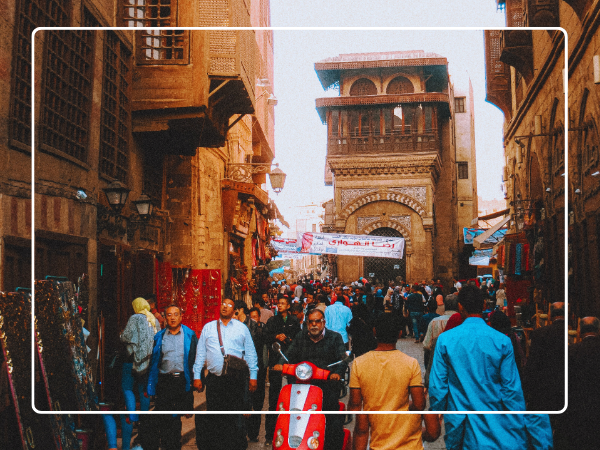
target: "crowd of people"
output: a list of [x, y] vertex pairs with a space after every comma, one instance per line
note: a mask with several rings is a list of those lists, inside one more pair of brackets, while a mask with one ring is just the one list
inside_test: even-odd
[[[337, 411], [341, 381], [347, 370], [346, 351], [351, 355], [349, 411], [415, 411], [407, 415], [357, 414], [353, 438], [355, 450], [423, 449], [423, 442], [439, 438], [442, 422], [445, 429], [444, 441], [447, 449], [533, 449], [590, 448], [589, 433], [573, 433], [591, 420], [574, 411], [563, 415], [532, 414], [510, 415], [425, 414], [427, 400], [432, 411], [561, 411], [564, 406], [564, 304], [553, 304], [551, 325], [532, 332], [528, 359], [523, 337], [513, 329], [504, 311], [506, 296], [502, 285], [492, 280], [479, 285], [456, 282], [448, 289], [438, 282], [372, 284], [365, 277], [347, 284], [307, 279], [291, 284], [273, 282], [267, 291], [253, 297], [252, 303], [222, 299], [219, 319], [207, 324], [198, 339], [193, 331], [181, 324], [181, 309], [176, 305], [168, 305], [162, 318], [153, 306], [140, 297], [133, 302], [134, 313], [121, 336], [128, 356], [122, 370], [122, 386], [128, 410], [135, 410], [136, 394], [142, 410], [147, 410], [154, 395], [154, 411], [193, 411], [193, 391], [205, 391], [207, 411], [262, 411], [268, 388], [268, 411], [278, 411], [277, 399], [284, 383], [282, 364], [309, 361], [322, 369], [337, 361], [327, 382], [315, 382], [323, 391], [323, 411]], [[258, 442], [262, 418], [261, 414], [195, 414], [197, 449], [245, 450], [249, 442]], [[138, 421], [139, 449], [181, 449], [181, 416], [177, 414], [121, 416], [123, 449], [129, 450], [133, 422]], [[599, 353], [600, 320], [587, 317], [582, 323], [583, 342], [574, 346], [573, 366], [591, 375], [590, 357]], [[343, 415], [326, 414], [325, 450], [341, 450], [343, 443]], [[410, 338], [423, 346], [424, 375], [417, 360], [397, 350], [397, 339]], [[584, 406], [599, 398], [597, 386], [578, 375], [573, 376], [587, 389], [575, 400]], [[265, 445], [273, 443], [277, 414], [266, 414], [265, 419]], [[116, 449], [115, 417], [104, 416], [110, 449]], [[568, 446], [580, 441], [583, 446]], [[277, 341], [280, 352], [272, 347]]]

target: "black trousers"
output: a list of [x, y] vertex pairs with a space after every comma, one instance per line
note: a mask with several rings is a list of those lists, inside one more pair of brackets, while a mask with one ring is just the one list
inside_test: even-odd
[[[245, 422], [242, 414], [220, 414], [216, 415], [206, 414], [195, 414], [196, 440], [198, 450], [245, 450], [247, 446]], [[248, 410], [248, 380], [218, 376], [209, 373], [205, 379], [207, 411], [237, 411]]]
[[[326, 414], [325, 441], [324, 443], [327, 450], [342, 450], [344, 436], [343, 425], [345, 416], [340, 414], [332, 415]], [[339, 397], [340, 387], [339, 382], [333, 382], [329, 381], [319, 386], [323, 389], [323, 411], [339, 411]]]
[[[277, 400], [282, 387], [282, 373], [271, 369], [269, 372], [269, 411], [277, 411]], [[266, 430], [265, 438], [267, 442], [271, 442], [273, 440], [276, 423], [278, 415], [273, 414], [267, 414], [265, 417], [265, 432]]]
[[[158, 450], [160, 446], [164, 450], [181, 450], [181, 437], [182, 425], [180, 415], [166, 414], [162, 415], [140, 415], [140, 436], [142, 447], [146, 450]], [[186, 392], [186, 381], [183, 374], [177, 377], [170, 375], [159, 375], [158, 382], [156, 386], [155, 407], [155, 411], [193, 411], [193, 391], [191, 390]]]
[[[252, 411], [262, 411], [266, 392], [266, 367], [258, 370], [257, 383], [257, 388], [255, 392], [249, 394], [250, 396], [250, 405]], [[257, 439], [259, 434], [261, 422], [261, 414], [253, 414], [248, 418], [246, 418], [246, 426], [248, 439]]]

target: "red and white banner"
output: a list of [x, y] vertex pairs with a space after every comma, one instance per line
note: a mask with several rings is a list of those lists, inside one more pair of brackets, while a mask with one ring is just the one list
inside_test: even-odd
[[400, 237], [388, 237], [365, 235], [356, 235], [325, 233], [303, 233], [299, 232], [297, 235], [297, 240], [301, 245], [300, 253], [333, 254], [355, 256], [380, 257], [402, 259], [404, 251], [404, 239]]

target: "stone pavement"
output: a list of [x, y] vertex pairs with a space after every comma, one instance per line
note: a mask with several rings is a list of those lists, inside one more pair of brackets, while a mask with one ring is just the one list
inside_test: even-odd
[[[193, 417], [188, 419], [184, 417], [182, 420], [183, 424], [182, 437], [182, 450], [197, 450], [196, 444], [194, 421]], [[422, 371], [424, 372], [422, 344], [414, 343], [414, 339], [406, 338], [398, 341], [397, 348], [406, 354], [417, 359], [421, 366]], [[248, 442], [248, 450], [262, 450], [271, 449], [271, 447], [265, 445], [264, 415], [263, 415], [258, 443]], [[424, 443], [425, 450], [442, 450], [446, 448], [443, 441], [444, 430], [442, 425], [442, 431], [440, 437], [434, 443]], [[195, 410], [205, 410], [205, 398], [204, 393], [195, 393]], [[352, 431], [356, 422], [354, 420], [345, 426]], [[264, 405], [266, 410], [268, 407], [268, 387]], [[345, 403], [348, 404], [348, 395], [341, 400]]]

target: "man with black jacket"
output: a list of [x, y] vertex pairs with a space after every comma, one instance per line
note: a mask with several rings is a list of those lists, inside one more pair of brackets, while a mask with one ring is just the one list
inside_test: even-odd
[[[308, 329], [298, 333], [285, 354], [291, 364], [307, 361], [313, 363], [319, 368], [331, 371], [328, 381], [314, 381], [310, 383], [321, 388], [323, 392], [323, 411], [339, 411], [339, 404], [340, 380], [343, 376], [347, 368], [345, 346], [341, 335], [335, 331], [325, 328], [325, 316], [320, 309], [315, 308], [310, 311], [307, 318]], [[331, 450], [341, 450], [344, 438], [343, 423], [344, 415], [326, 415], [325, 448]], [[286, 362], [281, 356], [278, 364], [273, 367], [273, 371], [282, 371], [282, 365]], [[328, 365], [339, 362], [340, 363], [329, 367]]]
[[[266, 323], [263, 334], [264, 339], [269, 351], [269, 366], [271, 369], [277, 364], [280, 357], [279, 353], [275, 351], [271, 348], [273, 343], [278, 342], [281, 346], [281, 351], [285, 354], [294, 337], [301, 329], [297, 318], [289, 312], [290, 308], [290, 302], [288, 297], [281, 297], [277, 302], [278, 314], [270, 318]], [[269, 369], [269, 411], [276, 411], [278, 398], [282, 385], [282, 377], [281, 373]], [[277, 416], [273, 414], [268, 414], [265, 419], [265, 436], [266, 442], [272, 442], [276, 424]]]

